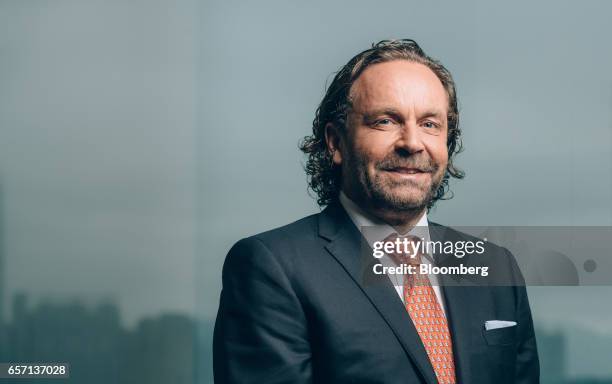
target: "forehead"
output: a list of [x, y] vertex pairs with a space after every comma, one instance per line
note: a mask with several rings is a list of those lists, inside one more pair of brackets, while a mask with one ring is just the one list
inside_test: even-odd
[[365, 69], [352, 86], [349, 93], [354, 109], [358, 111], [371, 109], [393, 107], [399, 109], [438, 109], [448, 112], [448, 96], [442, 83], [432, 70], [422, 64], [404, 60], [393, 61], [375, 64]]

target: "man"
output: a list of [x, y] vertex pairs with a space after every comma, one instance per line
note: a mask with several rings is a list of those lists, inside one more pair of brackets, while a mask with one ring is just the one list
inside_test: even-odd
[[[461, 244], [478, 239], [428, 221], [425, 213], [447, 193], [449, 177], [463, 178], [463, 173], [454, 166], [452, 159], [461, 146], [456, 93], [451, 75], [440, 63], [427, 56], [413, 40], [382, 41], [351, 59], [336, 75], [318, 109], [313, 125], [313, 135], [306, 138], [300, 148], [310, 156], [306, 167], [311, 189], [317, 193], [319, 204], [327, 207], [319, 214], [309, 216], [292, 224], [238, 241], [229, 252], [223, 270], [223, 286], [214, 337], [214, 376], [218, 383], [539, 383], [539, 367], [532, 320], [524, 284], [513, 257], [506, 249], [486, 243], [484, 255], [454, 257], [443, 252], [413, 252], [408, 259], [392, 250], [379, 260], [371, 253], [376, 241], [391, 243], [406, 235]], [[376, 274], [374, 266], [400, 264], [403, 259], [418, 266], [427, 263], [439, 266], [490, 266], [491, 274], [488, 278], [466, 275], [405, 274], [397, 284], [397, 276]]]

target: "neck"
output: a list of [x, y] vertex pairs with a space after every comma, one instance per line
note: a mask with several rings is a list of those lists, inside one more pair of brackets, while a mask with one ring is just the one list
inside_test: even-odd
[[404, 234], [412, 230], [420, 220], [425, 213], [425, 208], [420, 210], [412, 212], [402, 211], [404, 212], [377, 210], [379, 211], [373, 210], [371, 214], [375, 215], [388, 224], [393, 227], [400, 234]]

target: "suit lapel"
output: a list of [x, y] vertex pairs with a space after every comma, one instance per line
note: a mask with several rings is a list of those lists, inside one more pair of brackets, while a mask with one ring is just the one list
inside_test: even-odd
[[[446, 314], [450, 329], [452, 341], [456, 375], [458, 383], [468, 383], [473, 382], [472, 373], [480, 362], [472, 357], [473, 348], [471, 339], [474, 333], [473, 319], [483, 318], [478, 314], [485, 309], [485, 305], [488, 301], [486, 295], [485, 289], [474, 280], [467, 276], [457, 275], [438, 275], [439, 283], [444, 297]], [[435, 223], [430, 223], [430, 237], [432, 241], [460, 241], [455, 232]], [[462, 263], [466, 265], [470, 265], [468, 257], [462, 259], [450, 254], [435, 254], [434, 259], [439, 266], [457, 266]]]
[[335, 203], [327, 207], [321, 214], [319, 221], [319, 235], [330, 241], [326, 248], [330, 253], [343, 267], [368, 298], [394, 333], [405, 351], [414, 363], [426, 382], [433, 384], [437, 383], [436, 377], [424, 347], [409, 315], [388, 277], [384, 275], [374, 275], [371, 267], [377, 262], [368, 251], [370, 249], [363, 237], [339, 203]]

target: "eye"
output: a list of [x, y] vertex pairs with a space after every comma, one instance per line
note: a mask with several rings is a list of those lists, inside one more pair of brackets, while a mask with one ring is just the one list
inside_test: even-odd
[[439, 126], [435, 123], [430, 121], [425, 121], [423, 124], [423, 125], [425, 128], [429, 128], [434, 129], [432, 128], [436, 128]]
[[375, 123], [376, 126], [385, 125], [389, 125], [393, 123], [394, 122], [390, 119], [386, 118], [378, 120]]

